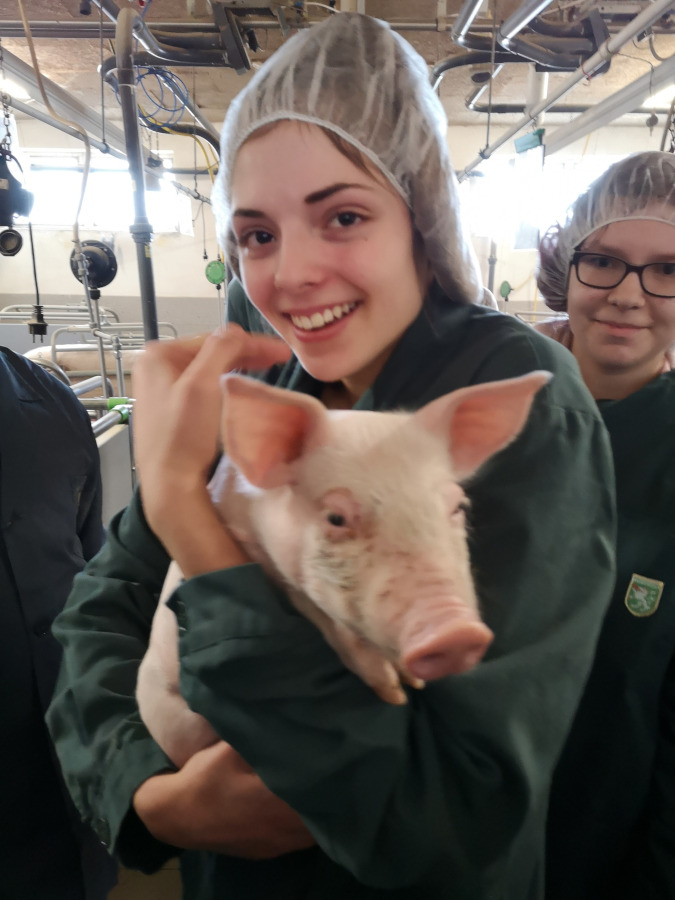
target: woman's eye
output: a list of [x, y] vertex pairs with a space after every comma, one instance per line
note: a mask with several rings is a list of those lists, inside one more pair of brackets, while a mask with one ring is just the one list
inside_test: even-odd
[[363, 217], [354, 212], [348, 211], [338, 213], [334, 218], [333, 221], [342, 227], [348, 227], [362, 220]]
[[600, 269], [610, 268], [618, 262], [610, 257], [600, 255], [596, 256], [586, 256], [586, 263], [593, 267]]
[[263, 230], [254, 230], [240, 235], [237, 240], [238, 245], [245, 248], [250, 248], [262, 246], [269, 243], [273, 240], [273, 236], [270, 232]]

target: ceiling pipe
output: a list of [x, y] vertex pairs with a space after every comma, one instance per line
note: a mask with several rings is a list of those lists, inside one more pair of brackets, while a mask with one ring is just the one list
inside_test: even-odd
[[497, 51], [494, 55], [494, 60], [490, 52], [482, 51], [471, 51], [467, 53], [450, 56], [433, 67], [431, 74], [432, 87], [437, 91], [446, 72], [452, 69], [468, 65], [491, 65], [493, 61], [496, 67], [495, 72], [505, 63], [532, 63], [527, 59], [518, 57], [504, 51]]
[[[474, 98], [472, 104], [468, 103], [471, 96], [466, 101], [467, 108], [474, 112], [482, 114], [505, 115], [524, 114], [527, 110], [527, 105], [520, 103], [497, 103], [490, 106], [476, 103], [478, 96]], [[564, 105], [553, 105], [547, 109], [547, 113], [561, 115], [576, 115], [591, 111], [597, 107], [583, 104], [566, 104]], [[658, 116], [668, 116], [669, 109], [663, 108], [646, 108], [638, 106], [637, 107], [624, 111], [622, 115], [639, 115], [646, 116], [652, 112]]]
[[511, 44], [516, 35], [551, 4], [552, 0], [526, 0], [516, 11], [504, 21], [500, 27], [497, 34], [497, 40], [505, 49], [512, 50], [516, 50]]
[[[138, 14], [133, 25], [133, 35], [156, 59], [160, 59], [169, 65], [177, 62], [176, 55], [183, 60], [183, 65], [223, 65], [224, 59], [224, 53], [218, 40], [215, 45], [219, 49], [214, 49], [214, 38], [212, 34], [196, 37], [191, 45], [192, 53], [181, 52], [185, 47], [177, 47], [158, 41], [144, 20]], [[114, 0], [92, 0], [112, 21], [117, 22], [122, 11], [117, 6]]]
[[468, 174], [496, 150], [525, 128], [535, 121], [537, 116], [549, 108], [581, 81], [591, 76], [599, 69], [627, 43], [672, 9], [673, 0], [655, 0], [652, 4], [644, 9], [613, 37], [609, 38], [599, 47], [597, 52], [586, 61], [550, 95], [496, 141], [487, 147], [458, 174], [459, 181], [463, 180]]
[[461, 46], [465, 46], [463, 42], [469, 31], [483, 4], [483, 0], [466, 0], [459, 12], [451, 30], [451, 37], [454, 42]]
[[[30, 24], [31, 33], [34, 38], [59, 39], [98, 39], [100, 35], [107, 39], [112, 39], [115, 35], [115, 19], [106, 22], [88, 21], [61, 22], [55, 21], [35, 21]], [[213, 34], [217, 31], [212, 23], [186, 23], [152, 22], [152, 34], [159, 36], [183, 36]], [[25, 38], [25, 31], [22, 20], [0, 21], [0, 36], [8, 38]]]
[[[54, 118], [47, 113], [30, 104], [24, 103], [9, 96], [9, 106], [17, 111], [44, 123], [78, 140], [83, 141], [83, 137], [80, 132], [68, 125]], [[103, 152], [120, 159], [126, 159], [125, 153], [108, 144], [88, 135], [91, 146]]]
[[[548, 35], [543, 38], [535, 34], [524, 37], [515, 36], [550, 4], [553, 0], [526, 0], [503, 24], [495, 36], [496, 42], [501, 48], [548, 69], [574, 71], [582, 62], [582, 54], [592, 52], [596, 46], [581, 35]], [[475, 0], [467, 0], [460, 12], [451, 32], [452, 39], [460, 46], [477, 51], [492, 51], [492, 42], [490, 38], [469, 34], [469, 29], [483, 4]]]
[[145, 195], [144, 165], [138, 118], [138, 109], [135, 90], [135, 75], [133, 55], [133, 35], [135, 20], [139, 18], [134, 10], [126, 8], [119, 12], [116, 30], [116, 47], [118, 87], [123, 117], [126, 150], [132, 182], [135, 221], [130, 227], [130, 233], [136, 245], [144, 336], [146, 341], [158, 339], [159, 335], [151, 251], [152, 227], [147, 217]]
[[[53, 109], [61, 116], [82, 125], [89, 134], [95, 135], [98, 140], [102, 142], [103, 128], [103, 120], [100, 114], [83, 104], [79, 100], [46, 77], [42, 76], [45, 92]], [[25, 88], [33, 99], [42, 104], [42, 98], [34, 70], [28, 65], [9, 51], [4, 50], [4, 68], [6, 75]], [[115, 126], [105, 123], [105, 142], [114, 150], [125, 152], [125, 134]]]
[[[591, 108], [566, 125], [558, 127], [544, 143], [546, 156], [559, 151], [574, 141], [607, 124], [627, 112], [639, 107], [655, 90], [672, 82], [675, 77], [675, 54], [660, 65]], [[644, 110], [645, 114], [650, 111]]]

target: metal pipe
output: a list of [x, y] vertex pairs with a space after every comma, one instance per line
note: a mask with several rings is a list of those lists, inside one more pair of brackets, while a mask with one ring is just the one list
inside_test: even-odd
[[500, 27], [497, 34], [497, 41], [507, 49], [511, 49], [509, 43], [531, 20], [535, 18], [547, 7], [551, 4], [552, 0], [525, 0], [525, 2], [514, 11], [514, 13], [505, 20]]
[[[66, 134], [81, 141], [83, 140], [82, 134], [77, 130], [54, 118], [47, 113], [42, 111], [31, 105], [17, 100], [9, 95], [8, 105], [17, 111], [27, 115], [61, 131]], [[103, 152], [120, 159], [126, 159], [125, 155], [120, 151], [106, 143], [104, 143], [93, 137], [89, 136], [90, 145]]]
[[92, 423], [92, 431], [96, 437], [108, 430], [116, 424], [127, 421], [132, 407], [126, 404], [117, 407]]
[[[99, 39], [99, 23], [82, 21], [63, 22], [42, 21], [31, 22], [31, 32], [35, 38], [69, 39]], [[191, 32], [209, 34], [214, 32], [214, 25], [207, 23], [186, 23], [153, 21], [147, 24], [154, 36], [163, 37], [165, 33], [187, 34]], [[402, 20], [387, 22], [394, 31], [426, 31], [435, 32], [439, 30], [437, 21], [416, 22]], [[561, 26], [541, 25], [538, 20], [531, 28], [538, 33], [562, 37], [580, 35], [577, 26]], [[0, 36], [8, 38], [23, 38], [25, 34], [21, 20], [0, 21]], [[245, 22], [247, 29], [258, 30], [279, 30], [278, 19], [255, 20], [247, 18]], [[115, 19], [103, 23], [103, 37], [113, 39], [115, 34], [114, 27]], [[673, 34], [670, 29], [654, 24], [654, 34]], [[482, 24], [474, 26], [474, 32], [492, 32], [492, 26]], [[293, 27], [312, 27], [300, 24]]]
[[[57, 113], [81, 125], [89, 133], [99, 135], [103, 133], [102, 117], [92, 109], [79, 102], [75, 97], [64, 90], [44, 76], [42, 76], [45, 92], [51, 105]], [[34, 99], [41, 103], [42, 98], [33, 69], [9, 51], [4, 50], [4, 69], [6, 75], [23, 86]], [[123, 132], [113, 125], [106, 123], [105, 131], [107, 144], [116, 150], [124, 152], [125, 140]]]
[[[469, 65], [490, 65], [493, 61], [489, 52], [479, 51], [473, 51], [468, 53], [451, 56], [439, 62], [431, 71], [432, 86], [437, 90], [445, 73], [451, 69]], [[529, 60], [514, 58], [513, 54], [502, 51], [497, 51], [494, 56], [495, 67], [501, 67], [504, 63], [519, 62], [529, 63]]]
[[[70, 387], [77, 397], [99, 386], [103, 383], [103, 378], [99, 373], [77, 384]], [[112, 384], [108, 381], [110, 393], [108, 396], [112, 396]]]
[[589, 77], [626, 44], [672, 8], [672, 0], [654, 0], [654, 3], [647, 7], [613, 37], [608, 39], [599, 47], [597, 52], [586, 61], [550, 95], [490, 146], [484, 149], [458, 176], [460, 181], [497, 149], [533, 122], [540, 113], [544, 112], [582, 80]]
[[[104, 22], [101, 30], [97, 21], [83, 21], [63, 22], [43, 20], [30, 22], [31, 33], [34, 38], [62, 39], [98, 39], [101, 32], [104, 38], [111, 39], [115, 36], [115, 18], [108, 22]], [[172, 34], [182, 36], [208, 34], [214, 34], [216, 30], [214, 24], [204, 23], [189, 23], [161, 22], [153, 21], [151, 26], [153, 34], [170, 36]], [[25, 38], [25, 31], [21, 20], [0, 21], [0, 36], [10, 38]]]
[[132, 183], [135, 219], [130, 228], [131, 235], [136, 244], [144, 335], [146, 340], [154, 340], [158, 338], [157, 312], [151, 252], [152, 227], [147, 217], [145, 198], [144, 165], [138, 120], [132, 50], [132, 35], [135, 19], [140, 18], [131, 8], [125, 8], [119, 12], [116, 31], [117, 74], [123, 118], [126, 149]]
[[648, 98], [655, 90], [672, 82], [675, 72], [675, 54], [670, 58], [605, 100], [598, 103], [568, 124], [557, 128], [544, 143], [546, 156], [557, 152], [575, 140], [584, 137], [590, 132], [609, 123], [628, 110], [633, 110]]
[[466, 0], [459, 12], [451, 30], [451, 37], [453, 41], [461, 46], [464, 38], [478, 14], [483, 4], [483, 0]]

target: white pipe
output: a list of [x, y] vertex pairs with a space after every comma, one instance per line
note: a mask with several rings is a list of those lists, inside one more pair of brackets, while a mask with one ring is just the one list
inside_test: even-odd
[[[80, 124], [86, 131], [94, 135], [100, 140], [103, 130], [102, 117], [92, 109], [79, 102], [76, 98], [47, 78], [42, 76], [46, 94], [54, 110], [61, 115]], [[43, 102], [33, 69], [9, 51], [4, 50], [4, 69], [6, 74], [26, 89], [32, 98], [41, 103]], [[120, 129], [106, 122], [105, 129], [106, 143], [115, 150], [126, 153], [124, 134]]]
[[537, 17], [543, 10], [551, 4], [552, 0], [526, 0], [514, 13], [505, 20], [499, 29], [497, 39], [499, 44], [509, 50], [509, 41], [533, 19]]
[[470, 28], [474, 20], [477, 16], [483, 4], [483, 0], [465, 0], [464, 4], [460, 10], [451, 31], [451, 36], [453, 41], [461, 45], [462, 40]]
[[607, 124], [625, 113], [637, 108], [658, 88], [672, 82], [675, 72], [675, 54], [660, 65], [598, 104], [586, 112], [579, 115], [569, 123], [556, 129], [545, 143], [545, 152], [546, 156], [557, 152], [575, 140], [585, 136], [590, 132]]
[[546, 110], [581, 81], [591, 75], [610, 58], [616, 54], [623, 46], [673, 8], [673, 0], [655, 0], [614, 36], [606, 40], [590, 58], [555, 90], [553, 94], [537, 105], [522, 119], [472, 161], [457, 177], [461, 181], [475, 168], [501, 146], [533, 122], [540, 113]]

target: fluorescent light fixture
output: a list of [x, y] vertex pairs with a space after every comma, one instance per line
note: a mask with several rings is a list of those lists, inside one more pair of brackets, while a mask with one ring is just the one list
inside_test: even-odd
[[5, 93], [18, 100], [25, 101], [30, 99], [29, 93], [22, 87], [15, 82], [9, 79], [0, 76], [0, 93]]
[[675, 96], [675, 82], [666, 87], [649, 97], [642, 105], [645, 108], [668, 108]]

